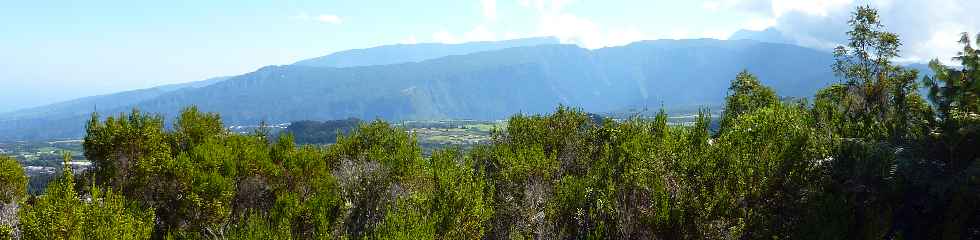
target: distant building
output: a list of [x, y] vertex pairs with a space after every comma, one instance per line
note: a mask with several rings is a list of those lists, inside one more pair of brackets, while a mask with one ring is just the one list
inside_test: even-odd
[[92, 166], [92, 162], [88, 161], [71, 161], [68, 163], [74, 172], [82, 172], [88, 169]]

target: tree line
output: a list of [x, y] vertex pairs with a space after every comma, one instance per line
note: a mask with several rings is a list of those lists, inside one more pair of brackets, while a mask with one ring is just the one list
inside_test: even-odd
[[[718, 132], [709, 131], [710, 115], [704, 110], [692, 126], [669, 125], [664, 111], [651, 119], [633, 118], [623, 121], [595, 118], [579, 110], [560, 106], [551, 115], [511, 116], [506, 128], [494, 132], [491, 143], [465, 151], [454, 148], [441, 149], [424, 158], [415, 136], [380, 120], [360, 125], [328, 146], [298, 145], [290, 134], [274, 137], [262, 129], [252, 134], [230, 134], [217, 114], [185, 108], [168, 131], [162, 117], [137, 111], [103, 118], [94, 114], [86, 127], [85, 157], [93, 162], [93, 169], [75, 174], [68, 168], [38, 196], [28, 195], [22, 167], [12, 159], [0, 158], [0, 230], [7, 238], [36, 239], [662, 239], [980, 239], [980, 132], [980, 56], [965, 33], [957, 67], [930, 62], [935, 75], [921, 78], [917, 72], [892, 63], [899, 54], [900, 38], [882, 27], [875, 9], [859, 6], [850, 19], [849, 43], [834, 50], [837, 60], [832, 69], [843, 80], [816, 93], [813, 98], [784, 101], [749, 72], [741, 72], [732, 80]], [[919, 84], [928, 89], [927, 97], [918, 95]]]

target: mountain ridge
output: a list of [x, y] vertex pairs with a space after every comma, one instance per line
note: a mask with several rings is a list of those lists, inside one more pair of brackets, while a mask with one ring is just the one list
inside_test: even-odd
[[[90, 107], [94, 109], [100, 105], [111, 108], [117, 105], [123, 105], [128, 104], [134, 100], [153, 98], [168, 92], [175, 91], [187, 88], [196, 88], [203, 87], [232, 78], [228, 76], [210, 78], [203, 80], [184, 83], [170, 84], [148, 88], [96, 95], [74, 99], [42, 106], [21, 109], [3, 113], [6, 116], [0, 117], [4, 119], [28, 117], [33, 115], [42, 114], [60, 109], [79, 109], [82, 107]], [[125, 98], [124, 100], [119, 98]]]
[[323, 56], [299, 61], [290, 65], [322, 67], [338, 67], [338, 68], [363, 66], [384, 65], [422, 61], [454, 55], [459, 55], [517, 47], [558, 44], [560, 43], [556, 37], [535, 37], [528, 38], [498, 41], [483, 41], [452, 44], [438, 43], [398, 44], [359, 49], [352, 49], [333, 53]]
[[[514, 47], [548, 44], [558, 44], [558, 39], [553, 37], [538, 37], [491, 42], [473, 42], [454, 44], [431, 43], [386, 45], [368, 48], [345, 50], [319, 57], [302, 60], [291, 65], [329, 67], [350, 67], [394, 64], [427, 60], [452, 55], [456, 55]], [[189, 86], [194, 86], [198, 87], [222, 81], [232, 77], [217, 77], [199, 81], [166, 85], [142, 89], [131, 90], [85, 97], [34, 107], [13, 110], [5, 112], [0, 116], [0, 120], [15, 118], [21, 118], [52, 111], [68, 108], [78, 111], [83, 108], [89, 111], [96, 108], [100, 105], [113, 107], [117, 104], [135, 104], [141, 101]], [[433, 52], [427, 51], [440, 48], [450, 48], [448, 50]], [[403, 56], [404, 52], [415, 52], [415, 55]], [[420, 56], [418, 52], [426, 53]], [[87, 105], [82, 108], [78, 105]]]
[[[806, 96], [835, 79], [828, 69], [832, 59], [828, 53], [791, 45], [742, 40], [691, 39], [642, 41], [623, 46], [590, 50], [573, 45], [552, 44], [517, 47], [459, 55], [453, 55], [416, 62], [342, 68], [307, 66], [300, 64], [266, 67], [203, 87], [170, 92], [126, 106], [97, 109], [102, 116], [128, 111], [134, 107], [173, 118], [182, 107], [193, 104], [205, 111], [219, 112], [229, 124], [254, 124], [259, 121], [280, 122], [300, 120], [324, 120], [345, 118], [405, 120], [455, 118], [482, 119], [501, 119], [517, 113], [535, 114], [551, 111], [558, 104], [579, 107], [591, 112], [605, 112], [635, 106], [715, 104], [723, 100], [730, 80], [738, 72], [745, 69], [757, 74], [763, 82], [772, 86], [783, 96]], [[0, 136], [20, 138], [78, 137], [88, 114], [63, 114], [31, 119], [0, 119]]]

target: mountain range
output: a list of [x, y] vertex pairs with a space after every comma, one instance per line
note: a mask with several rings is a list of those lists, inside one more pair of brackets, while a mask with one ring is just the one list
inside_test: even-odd
[[276, 122], [354, 118], [397, 120], [456, 119], [501, 119], [517, 113], [531, 114], [549, 112], [559, 104], [578, 107], [591, 112], [607, 112], [636, 107], [719, 105], [723, 100], [729, 83], [740, 70], [749, 70], [784, 96], [805, 97], [836, 80], [830, 70], [833, 57], [827, 52], [792, 45], [751, 40], [725, 40], [703, 39], [643, 41], [623, 46], [590, 50], [573, 45], [559, 44], [555, 38], [534, 38], [499, 42], [399, 45], [346, 51], [282, 66], [270, 66], [237, 76], [217, 78], [183, 85], [161, 87], [86, 98], [3, 114], [0, 118], [0, 139], [35, 139], [74, 138], [82, 135], [85, 121], [94, 110], [105, 116], [129, 111], [133, 108], [160, 114], [171, 120], [183, 106], [196, 105], [202, 110], [218, 112], [228, 124], [253, 125], [261, 121]]

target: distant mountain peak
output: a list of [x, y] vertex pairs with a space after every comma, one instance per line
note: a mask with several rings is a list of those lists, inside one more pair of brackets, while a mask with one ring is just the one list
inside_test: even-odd
[[729, 37], [729, 40], [753, 40], [761, 42], [777, 43], [784, 44], [796, 44], [796, 41], [786, 36], [785, 34], [778, 30], [772, 27], [759, 31], [749, 30], [743, 29], [736, 32]]
[[524, 47], [541, 45], [560, 44], [559, 38], [551, 37], [537, 37], [499, 41], [486, 41], [459, 43], [455, 44], [435, 43], [401, 44], [379, 46], [370, 48], [346, 50], [315, 58], [303, 60], [292, 65], [320, 67], [352, 67], [396, 64], [400, 63], [417, 62], [455, 55], [462, 55], [480, 52], [497, 50], [516, 47]]

